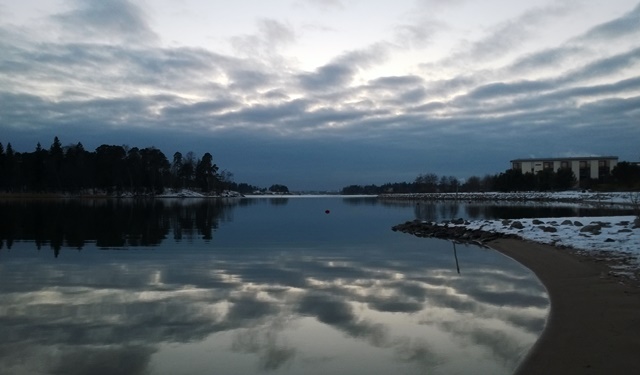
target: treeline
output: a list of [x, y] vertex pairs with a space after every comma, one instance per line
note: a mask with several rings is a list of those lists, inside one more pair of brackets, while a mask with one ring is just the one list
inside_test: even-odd
[[143, 148], [102, 144], [94, 152], [87, 151], [81, 143], [64, 147], [56, 136], [47, 150], [39, 142], [33, 152], [15, 152], [9, 142], [5, 148], [0, 142], [0, 190], [6, 192], [65, 193], [94, 193], [121, 194], [127, 192], [134, 194], [161, 194], [167, 189], [192, 189], [207, 193], [220, 192], [224, 190], [233, 190], [243, 192], [249, 192], [259, 189], [246, 183], [237, 184], [232, 181], [233, 175], [227, 171], [220, 171], [211, 154], [207, 152], [200, 158], [190, 151], [185, 154], [175, 152], [171, 163], [162, 151], [154, 147]]
[[464, 180], [460, 180], [453, 176], [439, 176], [433, 173], [421, 174], [412, 182], [389, 183], [381, 185], [352, 185], [342, 188], [341, 193], [345, 195], [353, 195], [364, 194], [371, 195], [395, 193], [399, 194], [408, 193], [435, 193], [499, 191], [503, 192], [520, 191], [560, 191], [574, 188], [604, 190], [640, 190], [640, 165], [622, 161], [614, 167], [609, 175], [603, 176], [599, 179], [585, 179], [578, 181], [572, 170], [568, 168], [554, 170], [548, 169], [533, 173], [529, 172], [523, 173], [519, 170], [509, 169], [501, 173], [482, 177], [472, 176]]

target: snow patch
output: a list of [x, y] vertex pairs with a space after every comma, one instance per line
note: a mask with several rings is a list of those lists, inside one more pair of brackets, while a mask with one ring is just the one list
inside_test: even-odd
[[640, 226], [635, 224], [636, 216], [610, 216], [608, 217], [564, 217], [542, 218], [528, 218], [509, 220], [482, 220], [467, 222], [460, 224], [449, 222], [448, 226], [464, 227], [471, 230], [480, 230], [493, 233], [512, 234], [529, 241], [578, 250], [581, 253], [612, 263], [612, 274], [637, 279], [640, 268]]

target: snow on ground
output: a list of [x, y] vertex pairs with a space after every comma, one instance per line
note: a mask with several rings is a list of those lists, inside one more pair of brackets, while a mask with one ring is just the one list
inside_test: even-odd
[[640, 197], [640, 193], [636, 192], [603, 192], [581, 191], [565, 191], [561, 192], [516, 192], [512, 193], [496, 192], [458, 193], [424, 193], [402, 194], [382, 194], [378, 197], [385, 199], [420, 200], [451, 200], [484, 201], [502, 201], [537, 202], [558, 202], [577, 203], [614, 204], [631, 205], [633, 199], [638, 200]]
[[242, 194], [234, 191], [225, 191], [220, 194], [212, 194], [206, 195], [192, 190], [186, 189], [182, 189], [177, 191], [168, 191], [160, 195], [157, 195], [156, 198], [199, 198], [222, 197], [242, 197]]
[[448, 223], [449, 226], [463, 226], [468, 229], [516, 235], [525, 240], [578, 250], [579, 253], [591, 256], [609, 263], [613, 274], [629, 277], [637, 280], [640, 269], [640, 226], [635, 223], [636, 216], [610, 216], [608, 217], [594, 217], [534, 218], [511, 220], [481, 220], [456, 224]]

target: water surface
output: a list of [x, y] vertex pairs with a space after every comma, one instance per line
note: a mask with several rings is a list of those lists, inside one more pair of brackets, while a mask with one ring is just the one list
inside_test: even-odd
[[236, 200], [181, 200], [15, 201], [1, 202], [0, 297], [0, 373], [23, 374], [383, 374], [510, 374], [543, 329], [548, 309], [547, 293], [528, 269], [491, 250], [433, 239], [423, 239], [391, 231], [391, 226], [420, 216], [425, 209], [441, 219], [451, 213], [440, 208], [382, 202], [369, 198], [260, 198]]

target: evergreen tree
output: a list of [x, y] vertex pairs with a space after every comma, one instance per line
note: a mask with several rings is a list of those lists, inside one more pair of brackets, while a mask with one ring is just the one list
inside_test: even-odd
[[218, 181], [218, 177], [217, 175], [218, 169], [217, 165], [213, 163], [213, 158], [211, 154], [207, 152], [203, 157], [198, 163], [196, 167], [196, 179], [201, 189], [205, 192], [209, 192], [216, 187]]

